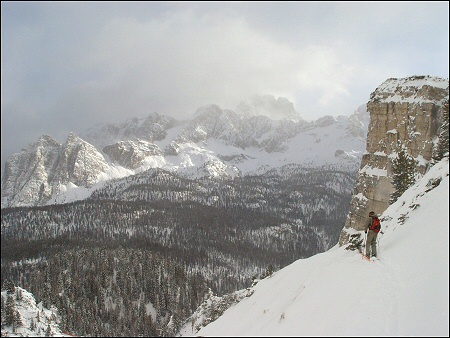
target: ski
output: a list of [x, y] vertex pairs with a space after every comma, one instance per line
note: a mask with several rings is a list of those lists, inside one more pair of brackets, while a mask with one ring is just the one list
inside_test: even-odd
[[362, 261], [363, 260], [366, 260], [373, 263], [375, 261], [373, 261], [364, 254], [363, 253], [361, 249], [359, 247], [358, 251], [361, 256]]
[[373, 261], [365, 255], [360, 252], [361, 256], [361, 259], [368, 261], [373, 263]]

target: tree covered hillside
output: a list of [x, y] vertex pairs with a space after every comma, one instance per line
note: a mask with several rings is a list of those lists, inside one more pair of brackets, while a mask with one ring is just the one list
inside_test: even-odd
[[39, 301], [57, 306], [61, 313], [63, 330], [82, 335], [92, 331], [102, 335], [159, 335], [179, 326], [203, 300], [210, 288], [215, 294], [222, 295], [248, 287], [254, 278], [262, 275], [270, 265], [275, 271], [300, 258], [305, 258], [327, 249], [335, 243], [347, 213], [353, 181], [351, 174], [334, 170], [303, 169], [296, 166], [288, 166], [259, 176], [249, 176], [233, 180], [189, 179], [158, 169], [149, 170], [141, 174], [110, 182], [86, 200], [58, 205], [2, 209], [1, 224], [2, 280], [8, 279], [33, 293]]

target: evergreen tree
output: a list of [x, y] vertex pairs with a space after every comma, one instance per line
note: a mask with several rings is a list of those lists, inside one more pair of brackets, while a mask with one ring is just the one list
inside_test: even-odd
[[447, 99], [442, 106], [442, 120], [436, 152], [433, 157], [434, 163], [439, 161], [445, 156], [449, 157], [449, 102]]
[[16, 288], [16, 300], [19, 301], [23, 299], [23, 297], [22, 290], [18, 288], [17, 290]]
[[1, 312], [0, 310], [1, 318], [1, 322], [3, 323], [5, 316], [4, 317], [5, 313], [5, 300], [3, 296], [1, 296]]
[[173, 316], [170, 316], [169, 321], [165, 327], [162, 331], [162, 336], [167, 337], [174, 337], [178, 329], [178, 326], [176, 320]]
[[357, 250], [361, 252], [362, 252], [362, 248], [364, 240], [363, 239], [361, 235], [361, 233], [357, 233], [350, 235], [349, 242], [347, 246], [344, 248], [347, 250], [351, 250], [353, 251]]
[[51, 323], [48, 323], [47, 328], [45, 332], [45, 336], [48, 337], [52, 335], [52, 330], [50, 324]]
[[15, 283], [8, 279], [5, 279], [2, 286], [2, 290], [6, 290], [7, 292], [7, 294], [13, 294], [15, 291]]
[[416, 168], [416, 164], [414, 159], [410, 156], [404, 146], [400, 146], [396, 158], [394, 158], [392, 162], [393, 178], [392, 182], [395, 189], [393, 193], [390, 196], [390, 204], [394, 203], [409, 187], [415, 183]]
[[13, 325], [14, 321], [15, 311], [15, 301], [12, 295], [10, 293], [7, 297], [7, 298], [5, 306], [5, 324], [8, 325]]
[[36, 328], [36, 324], [33, 318], [31, 318], [30, 325], [29, 329], [32, 331], [34, 331]]
[[23, 325], [22, 319], [20, 314], [19, 311], [15, 310], [13, 317], [13, 331], [16, 332], [17, 328]]
[[274, 270], [273, 266], [271, 263], [267, 268], [265, 273], [260, 276], [261, 278], [262, 279], [263, 279], [272, 275]]

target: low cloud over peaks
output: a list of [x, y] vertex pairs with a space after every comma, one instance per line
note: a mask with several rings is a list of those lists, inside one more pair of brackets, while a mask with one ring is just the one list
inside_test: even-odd
[[262, 115], [267, 116], [272, 119], [283, 119], [281, 118], [296, 120], [302, 120], [300, 116], [294, 107], [293, 103], [284, 97], [280, 97], [277, 99], [272, 95], [253, 95], [252, 97], [241, 102], [237, 105], [236, 110], [237, 113], [249, 115], [253, 116]]

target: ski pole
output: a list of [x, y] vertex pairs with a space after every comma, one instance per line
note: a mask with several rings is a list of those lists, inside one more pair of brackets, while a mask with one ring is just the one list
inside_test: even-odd
[[377, 254], [378, 258], [380, 254], [379, 239], [379, 236], [377, 236]]
[[366, 238], [367, 234], [365, 231], [364, 238], [364, 255], [368, 256], [367, 255], [366, 249], [367, 247], [367, 240]]

